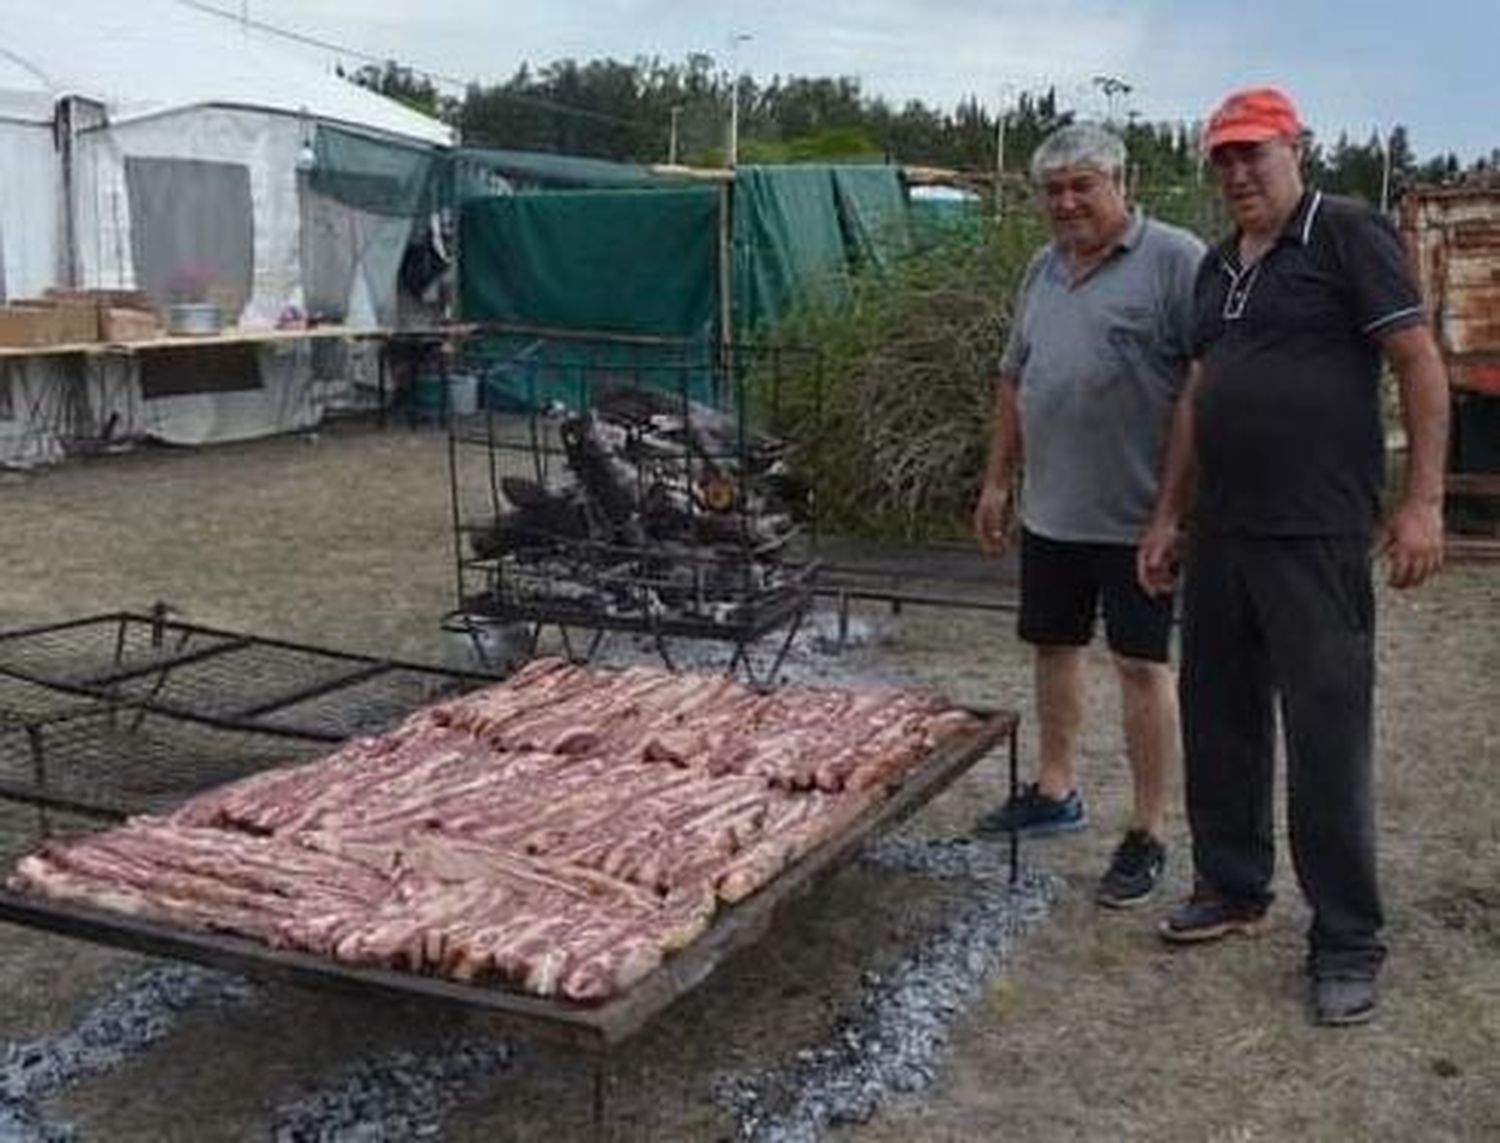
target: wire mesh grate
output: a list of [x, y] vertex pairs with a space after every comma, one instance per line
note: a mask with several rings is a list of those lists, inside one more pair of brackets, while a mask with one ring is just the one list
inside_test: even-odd
[[21, 803], [42, 814], [72, 810], [105, 817], [160, 811], [192, 794], [264, 769], [317, 756], [344, 738], [387, 730], [421, 704], [488, 680], [486, 675], [377, 659], [169, 621], [160, 616], [115, 614], [0, 634], [0, 801]]

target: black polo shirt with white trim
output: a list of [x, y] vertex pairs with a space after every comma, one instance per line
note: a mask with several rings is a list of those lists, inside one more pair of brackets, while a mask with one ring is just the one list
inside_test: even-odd
[[1379, 336], [1424, 321], [1420, 299], [1395, 229], [1386, 218], [1359, 201], [1312, 192], [1305, 194], [1277, 242], [1248, 268], [1240, 266], [1237, 234], [1205, 256], [1195, 284], [1194, 350], [1204, 369], [1195, 407], [1196, 527], [1268, 535], [1347, 535], [1371, 532], [1377, 521], [1384, 470], [1384, 434], [1381, 416]]

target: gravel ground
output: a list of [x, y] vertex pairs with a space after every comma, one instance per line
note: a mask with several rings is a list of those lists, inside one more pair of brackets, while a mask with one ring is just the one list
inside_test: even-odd
[[[1128, 809], [1116, 704], [1100, 655], [1083, 758], [1093, 830], [1025, 848], [1021, 885], [1012, 890], [996, 848], [963, 841], [970, 820], [1002, 794], [1001, 760], [984, 761], [895, 835], [788, 910], [776, 930], [667, 1012], [611, 1060], [610, 1104], [618, 1138], [960, 1140], [1008, 1133], [1024, 1139], [1483, 1139], [1500, 1137], [1500, 586], [1496, 568], [1453, 568], [1431, 589], [1381, 600], [1383, 862], [1394, 946], [1382, 1019], [1369, 1029], [1329, 1032], [1307, 1027], [1295, 978], [1304, 913], [1287, 874], [1268, 936], [1185, 953], [1160, 948], [1151, 925], [1187, 880], [1186, 840], [1179, 816], [1164, 900], [1133, 913], [1101, 915], [1088, 896]], [[0, 1140], [552, 1140], [590, 1137], [594, 1075], [576, 1056], [504, 1036], [480, 1015], [307, 991], [172, 964], [0, 925]], [[437, 433], [343, 427], [323, 434], [196, 451], [147, 450], [0, 480], [6, 542], [0, 550], [0, 627], [167, 601], [196, 622], [428, 660], [449, 653], [436, 624], [454, 598], [445, 442]], [[1003, 617], [927, 610], [859, 611], [852, 646], [835, 654], [826, 619], [801, 638], [790, 662], [800, 678], [924, 683], [968, 702], [1029, 707], [1027, 658]], [[23, 818], [0, 811], [0, 839], [15, 840]], [[611, 639], [612, 658], [638, 656], [628, 640]]]

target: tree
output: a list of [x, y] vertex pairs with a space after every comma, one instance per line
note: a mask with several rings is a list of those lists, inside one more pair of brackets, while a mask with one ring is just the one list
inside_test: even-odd
[[[641, 163], [665, 161], [674, 120], [680, 158], [699, 164], [723, 161], [731, 79], [712, 56], [695, 52], [679, 63], [642, 56], [633, 61], [561, 59], [535, 69], [524, 65], [499, 85], [471, 84], [461, 101], [440, 95], [431, 79], [393, 61], [361, 68], [347, 78], [458, 125], [467, 142], [509, 148], [559, 152]], [[912, 99], [897, 109], [883, 99], [866, 95], [855, 77], [774, 76], [765, 84], [745, 75], [738, 78], [741, 155], [746, 158], [869, 158], [987, 172], [995, 169], [998, 111], [969, 96], [948, 111]], [[1317, 186], [1379, 202], [1388, 146], [1393, 195], [1414, 180], [1449, 181], [1462, 176], [1461, 164], [1451, 154], [1419, 162], [1404, 126], [1396, 125], [1384, 141], [1375, 133], [1363, 144], [1342, 133], [1331, 146], [1313, 140], [1305, 159], [1310, 182]], [[1129, 116], [1118, 128], [1125, 137], [1132, 167], [1132, 183], [1149, 205], [1183, 221], [1207, 219], [1194, 124], [1141, 122]], [[1007, 168], [1017, 172], [1048, 133], [1075, 118], [1052, 89], [1020, 93], [1005, 113]], [[1108, 79], [1111, 97], [1126, 94], [1119, 81]]]
[[431, 79], [390, 59], [383, 64], [367, 64], [349, 75], [339, 68], [339, 74], [355, 83], [393, 99], [424, 114], [441, 119], [451, 119], [458, 109], [455, 101], [448, 97], [441, 96]]

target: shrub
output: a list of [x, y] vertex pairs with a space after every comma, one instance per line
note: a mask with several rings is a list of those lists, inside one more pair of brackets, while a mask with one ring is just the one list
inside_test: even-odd
[[[772, 430], [791, 441], [801, 476], [813, 483], [820, 528], [846, 534], [915, 540], [967, 534], [967, 520], [982, 472], [991, 427], [993, 378], [1009, 327], [1012, 303], [1029, 258], [1046, 235], [1035, 215], [1018, 209], [998, 224], [974, 211], [966, 220], [929, 231], [921, 248], [883, 273], [869, 272], [856, 277], [851, 304], [841, 309], [808, 309], [794, 314], [777, 329], [777, 340], [815, 347], [820, 367], [781, 378]], [[765, 384], [750, 386], [763, 410], [770, 407]]]

